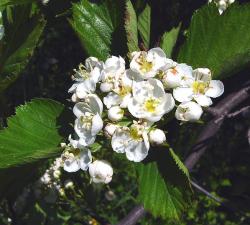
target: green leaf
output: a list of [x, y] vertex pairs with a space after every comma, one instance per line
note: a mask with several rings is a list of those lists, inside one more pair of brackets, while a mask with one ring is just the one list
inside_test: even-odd
[[148, 210], [155, 216], [160, 216], [165, 219], [179, 219], [181, 213], [185, 208], [185, 202], [182, 193], [179, 188], [174, 186], [164, 179], [162, 175], [159, 170], [156, 161], [151, 163], [138, 165], [139, 179], [139, 200], [143, 203], [144, 207]]
[[138, 29], [141, 37], [143, 41], [146, 48], [149, 48], [150, 44], [150, 30], [151, 20], [151, 8], [147, 3], [145, 7], [145, 8], [142, 12], [138, 17]]
[[31, 5], [25, 5], [21, 6], [15, 7], [11, 9], [13, 22], [9, 21], [6, 18], [4, 23], [5, 29], [5, 33], [4, 37], [2, 41], [2, 46], [0, 43], [0, 92], [4, 91], [8, 86], [16, 80], [18, 76], [25, 68], [37, 45], [45, 26], [45, 21], [41, 15], [34, 15], [31, 17], [29, 16], [32, 11]]
[[115, 35], [121, 25], [122, 21], [122, 16], [121, 16], [123, 4], [122, 1], [104, 0], [97, 4], [87, 0], [82, 0], [78, 3], [74, 3], [72, 9], [73, 17], [70, 21], [72, 27], [78, 35], [83, 46], [89, 55], [97, 57], [102, 60], [106, 59], [106, 58], [111, 52], [111, 48], [113, 44], [113, 39]]
[[[173, 150], [171, 153], [164, 145], [159, 147], [153, 147], [150, 151], [150, 153], [145, 163], [138, 163], [136, 168], [138, 172], [139, 190], [139, 200], [144, 206], [148, 210], [155, 216], [160, 216], [165, 219], [179, 220], [182, 212], [185, 208], [191, 192], [189, 178], [186, 174], [179, 167], [176, 162], [177, 158], [175, 154], [173, 158]], [[180, 165], [180, 159], [178, 163]]]
[[59, 144], [63, 140], [59, 132], [60, 127], [59, 123], [64, 109], [63, 105], [55, 101], [48, 99], [36, 99], [22, 106], [19, 106], [16, 110], [16, 114], [8, 119], [8, 127], [0, 131], [0, 156], [1, 154], [0, 168], [5, 168], [27, 163], [29, 163], [42, 158], [47, 158], [60, 152]]
[[34, 0], [1, 0], [0, 5], [0, 9], [3, 9], [7, 7], [8, 6], [14, 6], [28, 3], [37, 2]]
[[218, 10], [213, 3], [203, 7], [194, 14], [192, 18], [191, 25], [188, 31], [188, 37], [186, 42], [180, 50], [178, 58], [178, 61], [187, 63], [191, 65], [195, 68], [200, 67], [206, 67], [212, 70], [214, 78], [219, 79], [227, 77], [249, 65], [250, 59], [250, 3], [239, 5], [233, 4], [221, 15], [219, 15]]
[[169, 148], [170, 153], [179, 169], [185, 174], [185, 177], [186, 175], [188, 179], [190, 179], [189, 172], [185, 165], [183, 163], [178, 156], [179, 155], [176, 155], [172, 148]]
[[171, 57], [172, 55], [173, 50], [175, 46], [179, 33], [180, 29], [180, 24], [178, 27], [174, 28], [172, 28], [169, 32], [165, 32], [162, 37], [161, 40], [160, 46], [164, 51], [167, 57]]
[[133, 6], [130, 0], [127, 0], [126, 3], [125, 22], [125, 27], [127, 38], [127, 44], [129, 52], [138, 51], [138, 34], [137, 21], [137, 17]]

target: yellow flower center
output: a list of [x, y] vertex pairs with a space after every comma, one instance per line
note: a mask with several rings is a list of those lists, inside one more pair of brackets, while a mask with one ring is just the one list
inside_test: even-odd
[[138, 59], [138, 63], [140, 66], [140, 70], [142, 73], [146, 73], [150, 71], [151, 69], [152, 71], [153, 63], [146, 60], [146, 58], [145, 54], [141, 54]]
[[141, 140], [142, 138], [141, 132], [140, 131], [136, 126], [132, 126], [130, 129], [130, 137], [131, 135], [132, 139], [137, 140]]
[[194, 81], [192, 87], [195, 94], [205, 94], [205, 91], [208, 86], [208, 85], [207, 83], [198, 81]]
[[155, 112], [157, 107], [159, 104], [159, 100], [154, 98], [149, 98], [144, 104], [146, 111], [151, 112], [149, 113], [153, 113]]
[[123, 97], [130, 93], [131, 93], [132, 89], [130, 86], [128, 86], [120, 85], [119, 87], [118, 94]]

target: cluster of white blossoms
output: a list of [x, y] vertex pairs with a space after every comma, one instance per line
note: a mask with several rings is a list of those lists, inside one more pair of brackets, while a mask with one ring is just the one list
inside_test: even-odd
[[161, 145], [167, 140], [164, 131], [157, 128], [157, 122], [164, 121], [164, 117], [176, 107], [175, 114], [176, 119], [183, 122], [188, 121], [195, 121], [199, 120], [203, 112], [202, 107], [209, 107], [212, 103], [212, 99], [221, 95], [224, 91], [224, 87], [221, 81], [216, 80], [212, 80], [211, 71], [206, 68], [199, 68], [193, 70], [191, 66], [184, 64], [179, 64], [171, 59], [166, 58], [165, 54], [161, 48], [153, 48], [147, 52], [143, 51], [133, 52], [131, 55], [131, 61], [127, 70], [124, 58], [115, 56], [109, 57], [105, 62], [99, 61], [97, 58], [91, 57], [85, 60], [85, 65], [80, 65], [78, 70], [76, 70], [73, 79], [75, 82], [69, 90], [72, 95], [72, 100], [75, 104], [73, 111], [76, 118], [74, 127], [76, 138], [69, 137], [69, 144], [64, 146], [65, 149], [62, 158], [64, 165], [64, 169], [69, 172], [74, 172], [80, 169], [85, 170], [89, 169], [89, 173], [93, 182], [100, 183], [107, 183], [111, 181], [113, 173], [113, 169], [107, 161], [97, 160], [93, 162], [91, 152], [88, 147], [96, 141], [96, 137], [104, 135], [106, 139], [111, 139], [111, 145], [113, 150], [118, 153], [125, 153], [129, 161], [139, 162], [146, 158], [151, 145]]
[[236, 1], [234, 0], [209, 0], [209, 3], [214, 2], [218, 8], [220, 14], [222, 14], [229, 6], [230, 5]]

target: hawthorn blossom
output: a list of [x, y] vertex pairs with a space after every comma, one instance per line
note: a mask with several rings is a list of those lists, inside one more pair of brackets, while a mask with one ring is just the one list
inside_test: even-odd
[[160, 81], [156, 79], [151, 78], [146, 81], [142, 81], [134, 83], [132, 91], [134, 97], [129, 101], [128, 105], [128, 109], [131, 114], [135, 117], [141, 119], [145, 119], [149, 121], [156, 122], [160, 120], [162, 116], [172, 110], [175, 104], [174, 100], [171, 94], [165, 93], [163, 85]]
[[201, 106], [198, 104], [192, 101], [188, 102], [184, 102], [179, 105], [176, 110], [175, 115], [176, 119], [183, 121], [190, 121], [190, 122], [199, 120], [203, 112]]
[[103, 92], [108, 92], [112, 91], [115, 87], [115, 83], [125, 71], [125, 62], [123, 58], [121, 57], [112, 56], [106, 60], [103, 66], [103, 69], [101, 73], [101, 81], [100, 90]]
[[134, 124], [129, 127], [118, 127], [112, 137], [111, 144], [114, 151], [118, 153], [125, 153], [127, 158], [131, 161], [138, 162], [139, 162], [146, 158], [147, 155], [150, 147], [147, 133], [149, 128], [147, 124], [139, 122], [140, 123], [134, 122]]
[[177, 65], [171, 68], [170, 68], [163, 72], [162, 77], [162, 81], [165, 87], [169, 89], [171, 88], [175, 88], [183, 85], [191, 79], [192, 79], [192, 71], [193, 73], [192, 67], [185, 64], [175, 64]]
[[166, 56], [164, 52], [161, 48], [152, 48], [147, 52], [143, 51], [133, 52], [132, 55], [132, 59], [130, 63], [130, 69], [135, 73], [133, 74], [135, 79], [137, 80], [141, 80], [155, 77], [159, 71], [172, 67], [173, 63], [173, 60], [166, 58]]
[[113, 174], [113, 169], [111, 166], [107, 161], [103, 160], [95, 160], [94, 162], [89, 165], [89, 172], [91, 179], [94, 183], [103, 183], [107, 184], [107, 183], [111, 182]]
[[204, 107], [209, 107], [212, 103], [212, 102], [211, 98], [215, 98], [218, 97], [223, 94], [224, 90], [224, 86], [222, 82], [218, 80], [212, 80], [211, 77], [211, 72], [209, 69], [205, 68], [199, 68], [193, 71], [193, 76], [192, 80], [187, 83], [183, 86], [178, 87], [173, 90], [173, 95], [176, 100], [180, 102], [186, 102], [190, 101], [194, 99], [198, 104]]
[[67, 148], [66, 149], [61, 156], [63, 163], [63, 167], [65, 171], [70, 172], [76, 172], [81, 169], [85, 171], [87, 170], [89, 166], [92, 161], [92, 158], [90, 150], [86, 148], [80, 149], [69, 148], [71, 147]]
[[114, 80], [112, 92], [109, 92], [107, 96], [103, 98], [103, 101], [106, 106], [108, 109], [112, 107], [113, 106], [119, 106], [122, 108], [127, 108], [127, 106], [128, 102], [132, 95], [132, 86], [133, 82], [130, 76], [130, 71], [128, 70], [121, 74], [120, 75], [120, 76]]
[[84, 100], [84, 102], [80, 102], [75, 105], [73, 109], [74, 114], [78, 118], [75, 120], [75, 124], [74, 128], [76, 133], [80, 139], [82, 145], [86, 146], [91, 144], [94, 143], [96, 135], [97, 135], [102, 128], [103, 126], [103, 122], [101, 116], [103, 109], [103, 105], [101, 101], [98, 96], [94, 94], [89, 94]]
[[72, 99], [75, 103], [78, 99], [83, 99], [87, 94], [94, 93], [96, 89], [96, 84], [100, 79], [102, 67], [103, 66], [102, 62], [98, 61], [98, 59], [94, 57], [90, 57], [85, 60], [85, 66], [82, 64], [80, 64], [78, 70], [75, 70], [75, 74], [73, 76], [73, 80], [76, 81], [71, 87], [68, 91], [69, 93], [73, 93]]

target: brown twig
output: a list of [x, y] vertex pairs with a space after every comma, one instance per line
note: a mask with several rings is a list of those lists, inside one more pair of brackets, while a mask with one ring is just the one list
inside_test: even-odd
[[[250, 86], [246, 86], [239, 91], [236, 91], [230, 94], [223, 99], [215, 107], [211, 107], [205, 110], [215, 117], [204, 127], [204, 128], [197, 140], [196, 144], [193, 146], [192, 153], [186, 158], [185, 163], [186, 167], [191, 171], [200, 158], [205, 152], [208, 147], [208, 143], [216, 134], [219, 130], [225, 118], [229, 113], [233, 109], [249, 98], [250, 94], [249, 95]], [[116, 225], [135, 225], [138, 220], [144, 216], [146, 212], [143, 206], [139, 205], [132, 209], [132, 211], [124, 218]], [[202, 189], [204, 194], [204, 192], [211, 194], [204, 189], [199, 186], [200, 192]], [[196, 188], [198, 187], [197, 184], [190, 183]], [[250, 135], [250, 127], [248, 133], [248, 139]]]

